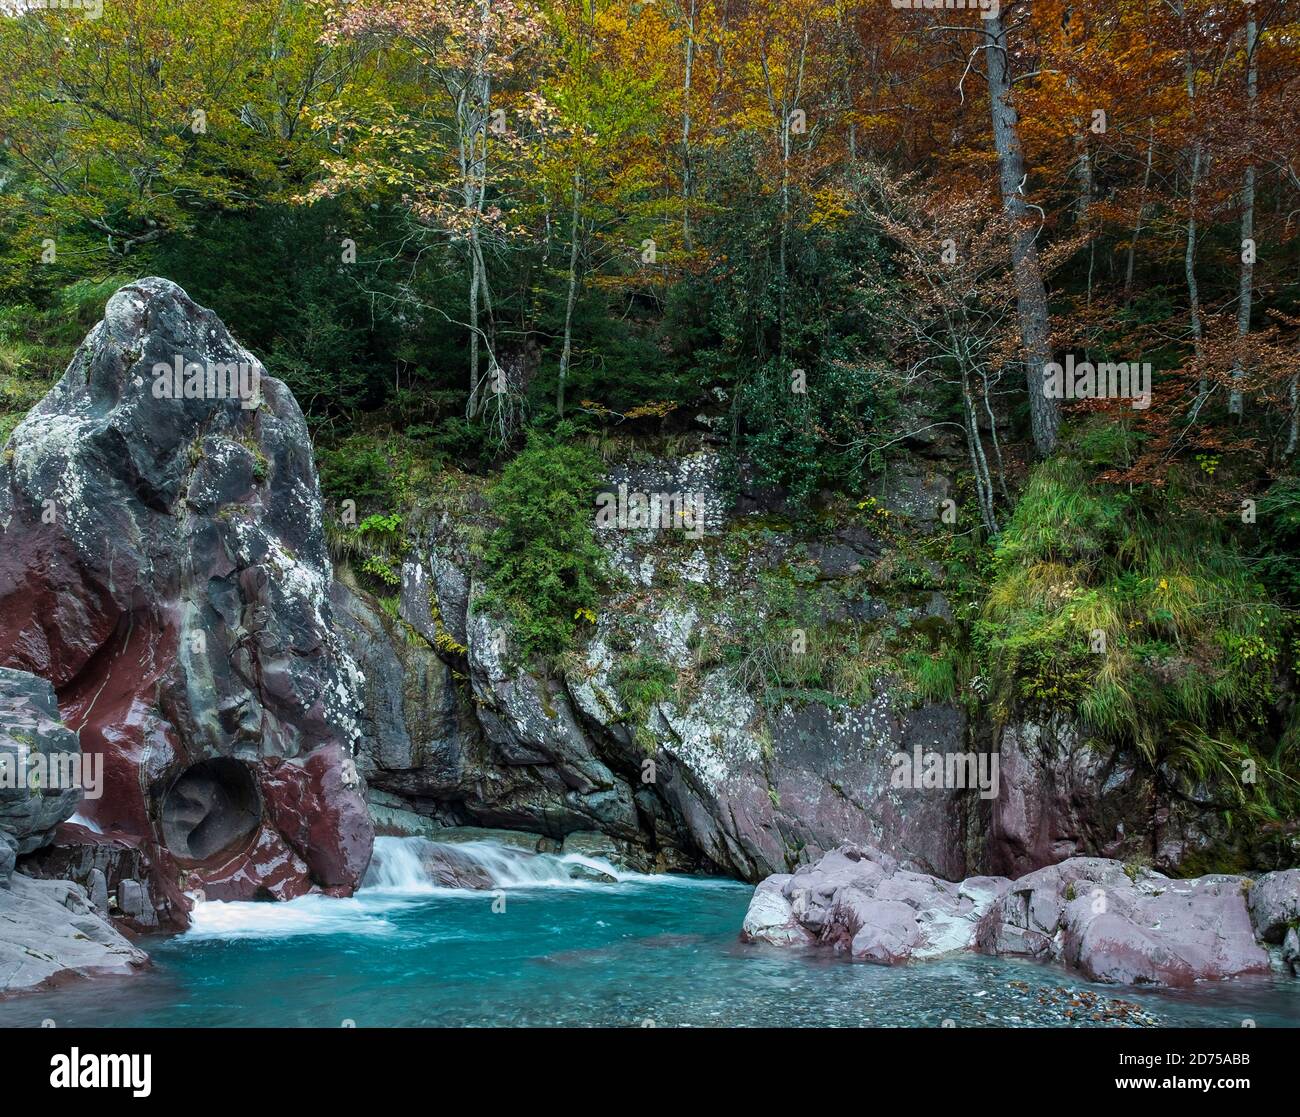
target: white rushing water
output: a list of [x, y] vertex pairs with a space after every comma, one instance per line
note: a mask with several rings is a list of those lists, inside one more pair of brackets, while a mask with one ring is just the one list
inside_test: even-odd
[[362, 886], [350, 900], [311, 895], [284, 902], [204, 901], [195, 904], [186, 938], [197, 939], [273, 938], [339, 933], [383, 935], [396, 929], [384, 914], [419, 896], [480, 897], [498, 890], [528, 888], [610, 888], [630, 882], [657, 883], [680, 878], [626, 872], [605, 861], [576, 854], [560, 855], [538, 854], [492, 841], [434, 842], [420, 837], [376, 837], [372, 860]]
[[417, 892], [475, 890], [504, 888], [597, 886], [627, 881], [659, 879], [647, 875], [626, 872], [603, 860], [575, 854], [557, 855], [540, 854], [493, 841], [435, 842], [424, 838], [376, 837], [372, 861], [363, 885], [363, 892], [372, 889], [393, 892]]
[[318, 895], [309, 895], [285, 902], [203, 901], [196, 904], [191, 913], [191, 926], [182, 937], [189, 939], [274, 939], [306, 935], [350, 934], [381, 935], [393, 932], [395, 928], [383, 915], [386, 906], [359, 895], [350, 899], [339, 899]]

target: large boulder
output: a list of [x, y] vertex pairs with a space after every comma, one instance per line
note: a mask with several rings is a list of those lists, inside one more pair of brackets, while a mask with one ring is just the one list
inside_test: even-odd
[[77, 735], [62, 723], [53, 688], [46, 680], [22, 671], [0, 668], [0, 884], [7, 880], [19, 855], [29, 854], [49, 842], [57, 826], [75, 812], [82, 797], [80, 748]]
[[1268, 944], [1282, 944], [1289, 931], [1293, 936], [1300, 927], [1300, 867], [1287, 870], [1264, 874], [1252, 882], [1248, 895], [1248, 906], [1255, 931], [1259, 938]]
[[957, 884], [900, 868], [896, 859], [876, 849], [847, 845], [832, 851], [792, 874], [771, 876], [756, 889], [742, 928], [742, 940], [780, 945], [816, 945], [830, 947], [857, 960], [886, 964], [935, 957], [971, 949], [981, 920], [1010, 883], [1000, 878], [976, 877]]
[[[1061, 963], [1091, 981], [1172, 986], [1270, 971], [1269, 955], [1256, 939], [1246, 901], [1249, 880], [1224, 874], [1177, 881], [1147, 869], [1128, 871], [1116, 860], [1077, 857], [1011, 881], [998, 877], [971, 877], [958, 884], [901, 869], [895, 859], [877, 850], [847, 845], [792, 873], [771, 876], [756, 888], [740, 934], [744, 942], [830, 947], [857, 960], [891, 964], [968, 950]], [[1258, 902], [1261, 909], [1277, 913], [1277, 922], [1266, 922], [1271, 934], [1295, 936], [1295, 928], [1286, 922], [1287, 901], [1270, 898], [1284, 893], [1289, 883], [1275, 880]], [[1282, 959], [1289, 963], [1288, 947], [1283, 946]]]
[[1093, 981], [1184, 986], [1197, 981], [1269, 972], [1268, 954], [1256, 940], [1246, 903], [1247, 879], [1223, 874], [1177, 881], [1147, 869], [1126, 872], [1120, 862], [1099, 858], [1075, 858], [1020, 877], [985, 918], [979, 930], [979, 947], [987, 953], [1026, 956], [1063, 962]]
[[373, 836], [352, 757], [360, 735], [357, 672], [333, 631], [331, 581], [318, 485], [307, 428], [291, 393], [234, 340], [219, 319], [167, 280], [149, 278], [119, 289], [60, 381], [12, 434], [0, 470], [0, 663], [49, 678], [84, 751], [104, 757], [105, 794], [82, 811], [100, 830], [138, 842], [148, 862], [147, 889], [172, 922], [185, 918], [181, 889], [200, 889], [210, 898], [291, 897], [315, 889], [346, 893], [357, 886], [368, 864]]
[[34, 880], [18, 872], [0, 892], [0, 996], [50, 988], [69, 979], [102, 975], [127, 975], [147, 965], [147, 956], [134, 946], [97, 913], [79, 885], [63, 880]]

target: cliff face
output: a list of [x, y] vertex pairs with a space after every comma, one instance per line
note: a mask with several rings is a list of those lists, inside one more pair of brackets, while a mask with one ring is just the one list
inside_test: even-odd
[[[338, 589], [348, 642], [365, 675], [362, 769], [371, 788], [440, 823], [525, 829], [558, 839], [575, 832], [602, 831], [639, 864], [716, 870], [750, 880], [794, 869], [848, 840], [880, 849], [909, 868], [953, 880], [981, 872], [1019, 874], [1081, 854], [1142, 859], [1170, 872], [1217, 840], [1214, 809], [1174, 793], [1122, 751], [1097, 749], [1067, 719], [1021, 717], [997, 726], [976, 691], [933, 702], [895, 671], [886, 670], [849, 697], [831, 693], [815, 679], [844, 670], [837, 662], [872, 646], [942, 647], [957, 636], [941, 570], [905, 543], [935, 533], [950, 487], [935, 462], [886, 478], [860, 508], [801, 532], [772, 517], [779, 493], [725, 494], [720, 456], [706, 448], [683, 457], [612, 466], [604, 487], [609, 493], [698, 493], [703, 531], [612, 528], [595, 531], [615, 574], [592, 631], [550, 672], [520, 665], [507, 625], [479, 607], [484, 578], [469, 541], [488, 521], [475, 495], [428, 508], [422, 536], [403, 566], [398, 620], [354, 588]], [[954, 760], [992, 778], [983, 786], [897, 780], [899, 753], [948, 770]], [[767, 687], [764, 677], [789, 648], [820, 663], [802, 689]]]
[[334, 632], [319, 493], [306, 426], [292, 395], [232, 338], [219, 320], [166, 280], [145, 279], [118, 290], [58, 384], [13, 433], [0, 464], [0, 664], [41, 675], [54, 685], [62, 713], [87, 753], [103, 758], [103, 794], [80, 807], [91, 827], [64, 827], [43, 872], [107, 872], [110, 887], [126, 879], [124, 918], [140, 927], [185, 925], [189, 889], [217, 898], [289, 897], [317, 888], [346, 893], [358, 884], [369, 860], [373, 833], [349, 758], [357, 739], [355, 673]]
[[[743, 537], [730, 533], [717, 454], [702, 452], [677, 460], [613, 470], [608, 490], [700, 494], [704, 530], [701, 536], [653, 530], [597, 530], [615, 575], [593, 631], [561, 671], [544, 674], [519, 666], [507, 628], [477, 605], [482, 587], [465, 540], [474, 517], [434, 509], [425, 539], [403, 565], [399, 626], [349, 591], [340, 613], [351, 618], [350, 646], [363, 667], [367, 718], [362, 769], [371, 787], [403, 796], [418, 810], [448, 822], [528, 829], [559, 838], [571, 832], [598, 830], [623, 842], [631, 856], [666, 867], [702, 866], [753, 880], [832, 848], [850, 833], [936, 872], [960, 874], [966, 860], [968, 809], [963, 794], [890, 787], [890, 758], [899, 751], [963, 751], [968, 731], [960, 708], [939, 703], [895, 704], [881, 693], [860, 704], [762, 703], [745, 685], [742, 673], [716, 657], [746, 620], [735, 609], [761, 575], [798, 563], [814, 581], [837, 585], [849, 613], [924, 619], [943, 610], [932, 591], [913, 592], [895, 608], [872, 596], [868, 571], [881, 557], [884, 545], [864, 529], [847, 530], [810, 554], [801, 541], [771, 531]], [[639, 671], [670, 681], [650, 700], [626, 684]], [[794, 631], [777, 635], [780, 641], [802, 639]]]

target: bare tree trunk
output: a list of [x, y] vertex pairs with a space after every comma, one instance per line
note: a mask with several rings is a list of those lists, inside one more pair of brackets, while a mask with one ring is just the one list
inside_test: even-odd
[[[1253, 236], [1255, 196], [1255, 167], [1252, 160], [1245, 169], [1242, 196], [1241, 238], [1242, 242], [1238, 313], [1238, 337], [1243, 340], [1249, 334], [1252, 305], [1254, 253]], [[1249, 109], [1248, 118], [1253, 125], [1257, 96], [1258, 75], [1256, 55], [1257, 43], [1257, 25], [1252, 9], [1247, 20], [1247, 84]], [[1229, 414], [1242, 416], [1244, 401], [1240, 384], [1246, 373], [1244, 352], [1239, 351], [1233, 370], [1233, 384], [1229, 399]], [[1247, 141], [1253, 142], [1253, 131]]]
[[[1087, 133], [1084, 129], [1080, 143], [1080, 150], [1076, 165], [1079, 182], [1079, 194], [1076, 204], [1076, 220], [1079, 227], [1090, 234], [1091, 220], [1091, 210], [1094, 186], [1092, 161], [1088, 147]], [[1086, 292], [1086, 305], [1091, 306], [1093, 287], [1093, 277], [1095, 261], [1095, 240], [1089, 234], [1089, 262]]]
[[574, 169], [571, 221], [571, 245], [568, 278], [568, 285], [561, 357], [557, 389], [557, 414], [562, 418], [564, 413], [566, 384], [571, 360], [572, 342], [572, 321], [578, 286], [578, 270], [580, 227], [581, 171]]
[[692, 167], [690, 149], [691, 121], [691, 96], [694, 50], [694, 39], [696, 8], [696, 0], [691, 0], [687, 20], [687, 31], [685, 57], [683, 95], [682, 146], [683, 175], [682, 179], [683, 227], [683, 244], [688, 251], [691, 246], [690, 219], [690, 199], [692, 187]]
[[992, 484], [987, 461], [982, 444], [977, 416], [970, 387], [968, 370], [963, 366], [961, 373], [961, 386], [969, 450], [983, 524], [990, 535], [997, 534], [998, 528], [994, 517]]
[[1005, 500], [1010, 502], [1011, 498], [1007, 487], [1004, 462], [997, 431], [997, 423], [989, 395], [989, 383], [987, 374], [981, 371], [982, 393], [982, 399], [986, 415], [990, 424], [990, 438], [993, 446], [998, 475], [999, 488]]
[[[1202, 144], [1198, 137], [1193, 148], [1189, 193], [1189, 206], [1184, 259], [1185, 279], [1188, 290], [1190, 322], [1195, 352], [1198, 359], [1202, 356], [1203, 327], [1200, 311], [1199, 288], [1195, 271], [1195, 259], [1198, 232], [1196, 214], [1203, 157]], [[1194, 111], [1196, 94], [1195, 75], [1195, 60], [1189, 44], [1184, 64], [1186, 93], [1190, 112]], [[1198, 413], [1208, 394], [1208, 385], [1203, 365], [1201, 365], [1196, 408], [1194, 413]], [[1186, 28], [1186, 7], [1181, 2], [1176, 9]]]
[[801, 97], [809, 35], [805, 28], [800, 52], [793, 95], [788, 102], [784, 89], [778, 102], [765, 50], [759, 53], [769, 107], [779, 127], [781, 166], [781, 218], [778, 242], [779, 268], [778, 309], [778, 335], [781, 355], [785, 353], [786, 331], [788, 229], [790, 213], [790, 166], [793, 113], [797, 110]]
[[470, 386], [467, 407], [467, 418], [473, 418], [478, 412], [480, 407], [479, 316], [479, 296], [480, 288], [478, 271], [479, 259], [474, 243], [477, 235], [477, 228], [471, 227], [469, 240], [470, 276], [468, 295]]
[[779, 281], [778, 332], [782, 355], [785, 350], [785, 331], [787, 288], [787, 247], [790, 205], [789, 175], [790, 141], [790, 114], [783, 111], [782, 144], [781, 196], [781, 217], [779, 239]]
[[466, 413], [468, 418], [476, 417], [483, 407], [479, 351], [482, 332], [480, 325], [480, 294], [490, 315], [491, 307], [480, 234], [486, 193], [487, 161], [487, 128], [490, 115], [491, 80], [486, 68], [491, 0], [478, 0], [479, 28], [473, 72], [468, 76], [459, 98], [458, 111], [461, 148], [460, 159], [464, 200], [471, 215], [468, 238], [469, 270], [468, 306], [470, 382]]
[[1124, 287], [1125, 303], [1129, 302], [1134, 273], [1136, 249], [1138, 245], [1144, 217], [1153, 162], [1154, 142], [1154, 118], [1149, 118], [1147, 153], [1143, 181], [1133, 235], [1128, 248], [1126, 266]]
[[1051, 359], [1048, 305], [1041, 267], [1022, 191], [1026, 178], [1016, 112], [1010, 101], [1010, 65], [1005, 28], [1000, 15], [988, 20], [986, 54], [993, 134], [999, 162], [999, 178], [1003, 209], [1010, 225], [1011, 255], [1017, 291], [1017, 304], [1029, 395], [1032, 434], [1039, 457], [1050, 455], [1056, 446], [1060, 420], [1058, 401], [1045, 393], [1042, 373]]
[[[1189, 213], [1187, 225], [1184, 263], [1186, 284], [1188, 289], [1190, 321], [1195, 351], [1199, 358], [1202, 352], [1203, 327], [1200, 312], [1199, 288], [1195, 270], [1195, 258], [1197, 243], [1197, 223], [1195, 215], [1202, 158], [1201, 146], [1198, 141], [1194, 150], [1189, 191]], [[1205, 398], [1208, 388], [1205, 372], [1202, 366], [1198, 388], [1198, 403]]]

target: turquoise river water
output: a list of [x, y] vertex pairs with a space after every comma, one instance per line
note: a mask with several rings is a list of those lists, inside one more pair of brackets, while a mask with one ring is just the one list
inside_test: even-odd
[[437, 888], [424, 876], [410, 839], [383, 838], [367, 886], [349, 900], [308, 897], [287, 903], [204, 903], [186, 934], [144, 943], [155, 965], [138, 977], [85, 982], [55, 991], [0, 1002], [0, 1026], [241, 1026], [943, 1026], [1029, 1026], [1066, 1024], [1062, 1010], [1083, 991], [1121, 999], [1141, 1010], [1126, 1017], [1171, 1026], [1300, 1026], [1300, 981], [1267, 978], [1222, 983], [1179, 993], [1089, 986], [1054, 968], [974, 956], [890, 968], [851, 963], [829, 955], [742, 944], [737, 935], [753, 888], [723, 879], [628, 874], [599, 864], [618, 879], [610, 884], [576, 878], [594, 865], [579, 858], [526, 857], [500, 846], [476, 850], [498, 887], [490, 892]]

